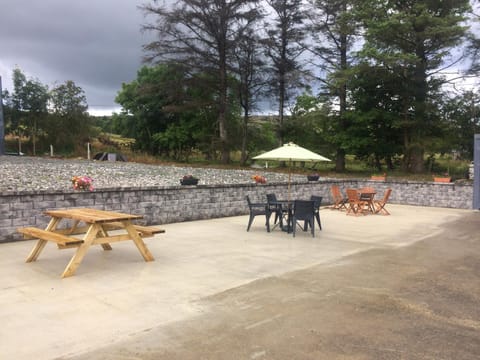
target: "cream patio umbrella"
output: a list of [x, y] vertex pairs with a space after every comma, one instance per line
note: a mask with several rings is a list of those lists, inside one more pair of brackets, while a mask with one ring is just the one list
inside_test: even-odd
[[288, 201], [290, 201], [291, 168], [291, 163], [297, 161], [315, 162], [320, 161], [331, 161], [331, 160], [307, 149], [297, 145], [291, 142], [287, 143], [282, 146], [257, 156], [253, 157], [254, 160], [268, 160], [283, 161], [288, 162], [289, 167], [288, 190]]

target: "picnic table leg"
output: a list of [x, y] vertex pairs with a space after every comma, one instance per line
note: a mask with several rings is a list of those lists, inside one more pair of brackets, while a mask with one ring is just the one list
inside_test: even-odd
[[62, 278], [68, 277], [73, 275], [81, 263], [90, 246], [91, 246], [94, 240], [97, 236], [98, 232], [102, 230], [98, 224], [92, 224], [89, 228], [83, 240], [84, 242], [77, 249], [77, 250], [66, 267], [62, 275]]
[[[104, 251], [112, 250], [112, 249], [111, 245], [108, 243], [102, 243], [101, 245]], [[102, 227], [101, 231], [101, 235], [102, 237], [106, 237], [108, 236], [108, 232]]]
[[112, 250], [112, 248], [110, 244], [108, 243], [104, 243], [106, 244], [101, 244], [102, 247], [105, 251]]
[[137, 247], [139, 251], [143, 257], [145, 261], [154, 261], [154, 257], [153, 256], [150, 252], [143, 240], [139, 235], [133, 226], [132, 222], [128, 220], [126, 221], [122, 221], [122, 223], [133, 241]]
[[[27, 263], [30, 262], [36, 261], [44, 248], [47, 242], [46, 240], [38, 239], [37, 243], [36, 244], [30, 253], [26, 260]], [[46, 228], [47, 231], [54, 230], [61, 219], [59, 218], [52, 218]]]
[[72, 234], [77, 228], [77, 227], [80, 222], [80, 220], [75, 220], [72, 225], [67, 234]]
[[47, 242], [46, 240], [39, 239], [27, 258], [26, 261], [27, 263], [30, 262], [36, 261], [41, 252], [45, 246]]

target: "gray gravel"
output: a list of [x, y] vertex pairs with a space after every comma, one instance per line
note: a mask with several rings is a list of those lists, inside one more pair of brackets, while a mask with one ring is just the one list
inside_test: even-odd
[[[77, 159], [61, 159], [19, 156], [10, 156], [0, 156], [0, 192], [20, 191], [73, 190], [71, 179], [74, 176], [89, 176], [93, 178], [95, 189], [130, 187], [169, 186], [180, 185], [180, 179], [185, 175], [190, 174], [199, 178], [199, 185], [239, 184], [253, 182], [251, 177], [256, 174], [265, 176], [268, 182], [288, 182], [288, 174], [269, 172], [264, 169], [240, 170], [233, 170], [157, 165], [151, 165], [129, 162], [98, 161]], [[306, 181], [306, 177], [301, 175], [292, 175], [292, 181]]]

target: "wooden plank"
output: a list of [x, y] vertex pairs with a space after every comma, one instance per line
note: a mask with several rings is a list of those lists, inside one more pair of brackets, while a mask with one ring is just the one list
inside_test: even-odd
[[104, 237], [99, 237], [95, 238], [92, 244], [105, 244], [122, 241], [131, 240], [132, 240], [129, 234], [122, 234], [120, 235], [115, 235]]
[[68, 243], [82, 241], [78, 239], [74, 238], [55, 232], [41, 229], [33, 227], [26, 227], [24, 228], [18, 228], [17, 231], [22, 234], [30, 236], [30, 237], [48, 241], [51, 241], [61, 245], [67, 245]]
[[152, 234], [165, 233], [165, 229], [160, 228], [153, 226], [148, 226], [136, 225], [134, 224], [133, 226], [136, 230], [146, 234]]
[[65, 244], [57, 244], [59, 250], [60, 249], [65, 249], [76, 248], [83, 244], [83, 240], [81, 240], [74, 242], [70, 242], [70, 243], [63, 245]]
[[72, 235], [85, 234], [87, 231], [89, 227], [89, 225], [85, 225], [85, 226], [76, 227], [61, 229], [56, 229], [55, 232], [58, 233], [66, 235]]
[[137, 215], [114, 212], [89, 208], [68, 208], [70, 209], [51, 210], [45, 211], [44, 214], [54, 217], [72, 219], [83, 221], [89, 223], [99, 223], [115, 221], [119, 221], [136, 219], [140, 219], [143, 217], [141, 215]]
[[[133, 226], [137, 231], [141, 233], [140, 235], [143, 237], [150, 237], [154, 235], [155, 234], [161, 233], [165, 233], [165, 230], [161, 228], [155, 226], [151, 226], [133, 225]], [[113, 222], [109, 223], [103, 224], [103, 227], [107, 230], [117, 230], [124, 229], [123, 223], [119, 222]]]

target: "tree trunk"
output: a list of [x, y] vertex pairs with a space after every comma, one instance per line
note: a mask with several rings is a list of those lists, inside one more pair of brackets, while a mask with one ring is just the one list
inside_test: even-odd
[[240, 162], [243, 167], [246, 163], [247, 159], [247, 152], [246, 148], [247, 142], [248, 128], [249, 114], [248, 109], [248, 105], [247, 105], [244, 113], [242, 131], [241, 155], [241, 159]]
[[414, 89], [415, 98], [414, 102], [415, 124], [416, 124], [415, 129], [412, 129], [410, 150], [410, 154], [409, 158], [410, 162], [410, 171], [414, 173], [421, 173], [425, 171], [424, 155], [425, 151], [424, 140], [428, 133], [427, 108], [427, 97], [428, 87], [427, 82], [426, 57], [423, 42], [419, 42], [416, 52], [416, 55], [419, 60], [415, 66], [414, 83]]
[[36, 156], [36, 142], [37, 124], [37, 120], [35, 115], [34, 114], [33, 123], [33, 127], [32, 140], [33, 152], [33, 156]]
[[219, 126], [220, 152], [221, 150], [221, 161], [224, 165], [225, 164], [229, 163], [230, 159], [230, 153], [229, 155], [227, 136], [227, 132], [225, 124], [225, 112], [220, 110], [218, 118]]
[[[337, 148], [336, 157], [336, 171], [341, 172], [343, 172], [345, 169], [345, 154], [346, 156], [345, 150], [341, 148]], [[340, 169], [342, 170], [337, 170]]]
[[227, 95], [228, 90], [227, 77], [227, 62], [226, 55], [225, 42], [219, 46], [219, 58], [220, 62], [219, 71], [219, 105], [218, 114], [219, 134], [221, 157], [221, 163], [226, 164], [230, 162], [230, 156], [228, 138], [226, 123], [227, 107], [228, 98]]
[[[347, 108], [347, 85], [345, 80], [342, 81], [344, 82], [340, 84], [339, 93], [339, 115], [340, 127], [342, 132], [346, 132], [349, 126], [348, 122], [346, 118]], [[340, 37], [340, 62], [341, 70], [343, 71], [347, 70], [348, 66], [347, 59], [347, 36], [342, 34]], [[343, 150], [343, 144], [340, 144], [337, 150], [336, 171], [339, 172], [345, 172], [345, 157], [346, 153], [344, 148]], [[344, 12], [346, 12], [346, 2], [345, 5]]]
[[284, 142], [284, 117], [285, 95], [285, 84], [284, 77], [284, 73], [280, 74], [279, 85], [279, 120], [278, 118], [279, 125], [278, 132], [279, 146], [282, 146]]
[[415, 174], [420, 174], [424, 172], [425, 168], [425, 163], [423, 158], [425, 154], [425, 149], [424, 151], [423, 146], [417, 145], [410, 147], [409, 157], [409, 161], [410, 165], [409, 168], [410, 172], [414, 173]]

